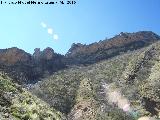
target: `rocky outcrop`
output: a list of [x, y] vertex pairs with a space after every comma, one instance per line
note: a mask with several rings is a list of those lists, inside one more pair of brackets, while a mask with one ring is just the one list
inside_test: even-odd
[[36, 48], [34, 54], [32, 55], [22, 50], [15, 47], [11, 48], [5, 49], [1, 49], [0, 52], [0, 70], [4, 71], [6, 73], [15, 81], [20, 84], [26, 84], [35, 83], [42, 78], [47, 76], [60, 69], [65, 68], [65, 66], [62, 61], [63, 56], [59, 54], [56, 53], [55, 54], [53, 49], [48, 47], [42, 51], [39, 50], [41, 49]]
[[54, 50], [52, 48], [48, 47], [47, 48], [43, 50], [42, 55], [43, 53], [43, 58], [47, 60], [49, 60], [53, 59], [54, 55]]
[[49, 47], [48, 47], [42, 51], [41, 52], [39, 48], [36, 48], [34, 53], [33, 54], [33, 58], [34, 64], [35, 64], [37, 69], [40, 73], [45, 75], [46, 76], [52, 74], [54, 72], [59, 70], [60, 69], [66, 68], [65, 67], [65, 65], [63, 61], [64, 56], [59, 54], [55, 53], [53, 49]]
[[40, 48], [36, 48], [34, 49], [33, 58], [37, 60], [40, 59], [41, 53]]
[[49, 60], [53, 59], [53, 58], [55, 54], [53, 49], [49, 47], [48, 47], [42, 51], [40, 51], [40, 48], [36, 48], [34, 49], [33, 58], [37, 60], [44, 59]]
[[160, 40], [160, 36], [159, 36], [154, 33], [150, 31], [140, 31], [142, 32], [130, 33], [125, 33], [121, 32], [120, 34], [115, 36], [115, 37], [94, 43], [93, 43], [89, 45], [83, 45], [79, 43], [77, 44], [74, 43], [66, 55], [67, 63], [68, 64], [90, 64], [95, 63], [102, 60], [114, 57], [115, 56], [124, 53], [128, 51], [132, 51], [149, 45], [159, 40]]
[[15, 47], [11, 48], [5, 49], [2, 50], [1, 48], [0, 53], [0, 63], [2, 63], [6, 65], [13, 65], [20, 62], [23, 63], [31, 62], [31, 55], [20, 49]]

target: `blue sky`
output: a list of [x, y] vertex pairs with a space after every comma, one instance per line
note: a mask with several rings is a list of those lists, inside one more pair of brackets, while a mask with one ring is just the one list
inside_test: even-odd
[[[78, 43], [89, 44], [103, 39], [112, 37], [117, 34], [121, 32], [133, 32], [145, 30], [148, 31], [152, 31], [160, 35], [160, 0], [76, 0], [77, 3], [74, 5], [64, 5], [58, 4], [54, 5], [0, 5], [0, 48], [18, 47], [32, 54], [35, 48], [41, 48], [41, 50], [47, 47], [51, 47], [58, 53], [65, 54], [72, 44], [73, 43]], [[51, 0], [56, 1], [59, 3], [59, 0]], [[45, 1], [47, 0], [40, 0]]]

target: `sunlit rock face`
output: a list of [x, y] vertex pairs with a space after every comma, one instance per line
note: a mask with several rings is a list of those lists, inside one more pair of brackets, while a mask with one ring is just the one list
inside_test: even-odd
[[1, 49], [0, 52], [0, 63], [3, 63], [9, 65], [13, 65], [19, 62], [30, 62], [31, 60], [31, 55], [20, 49], [15, 47], [12, 48], [5, 49]]
[[44, 59], [49, 60], [51, 60], [53, 58], [54, 54], [54, 50], [52, 48], [48, 47], [47, 48], [43, 50], [42, 54]]
[[160, 36], [159, 36], [154, 33], [150, 31], [139, 31], [141, 32], [131, 33], [126, 33], [122, 32], [114, 37], [109, 39], [105, 39], [105, 40], [93, 43], [88, 45], [84, 45], [79, 43], [75, 44], [74, 42], [66, 55], [67, 60], [68, 59], [67, 63], [70, 64], [90, 64], [95, 63], [102, 60], [111, 58], [120, 54], [124, 53], [128, 51], [132, 51], [149, 45], [159, 40], [160, 40]]

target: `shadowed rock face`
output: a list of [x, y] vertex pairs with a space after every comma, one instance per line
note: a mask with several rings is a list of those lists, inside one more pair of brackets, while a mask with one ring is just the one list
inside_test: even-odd
[[33, 55], [34, 59], [38, 60], [40, 58], [41, 54], [40, 48], [35, 48], [34, 51]]
[[[150, 113], [153, 115], [151, 116], [158, 115], [158, 111], [154, 108], [156, 108], [158, 103], [153, 100], [152, 100], [149, 98], [143, 97], [142, 102], [143, 100], [143, 104], [146, 110], [150, 112]], [[160, 104], [160, 103], [159, 102], [159, 104]]]
[[33, 58], [37, 60], [44, 59], [49, 60], [53, 59], [54, 55], [55, 54], [53, 49], [49, 47], [48, 47], [42, 51], [40, 51], [40, 48], [36, 48], [34, 49]]

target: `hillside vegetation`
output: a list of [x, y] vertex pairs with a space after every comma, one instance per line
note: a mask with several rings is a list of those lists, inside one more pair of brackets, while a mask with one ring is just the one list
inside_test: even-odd
[[160, 41], [145, 48], [114, 57], [114, 58], [96, 63], [86, 67], [81, 67], [73, 66], [69, 69], [66, 69], [58, 72], [36, 84], [32, 87], [31, 91], [40, 98], [44, 100], [56, 109], [68, 115], [69, 120], [136, 120], [142, 116], [149, 117], [155, 120], [160, 118]]
[[2, 73], [0, 73], [0, 120], [64, 120], [65, 118], [61, 112], [59, 112], [52, 108], [46, 103], [35, 96], [33, 95], [25, 89], [18, 85], [11, 82], [12, 81], [6, 74]]

